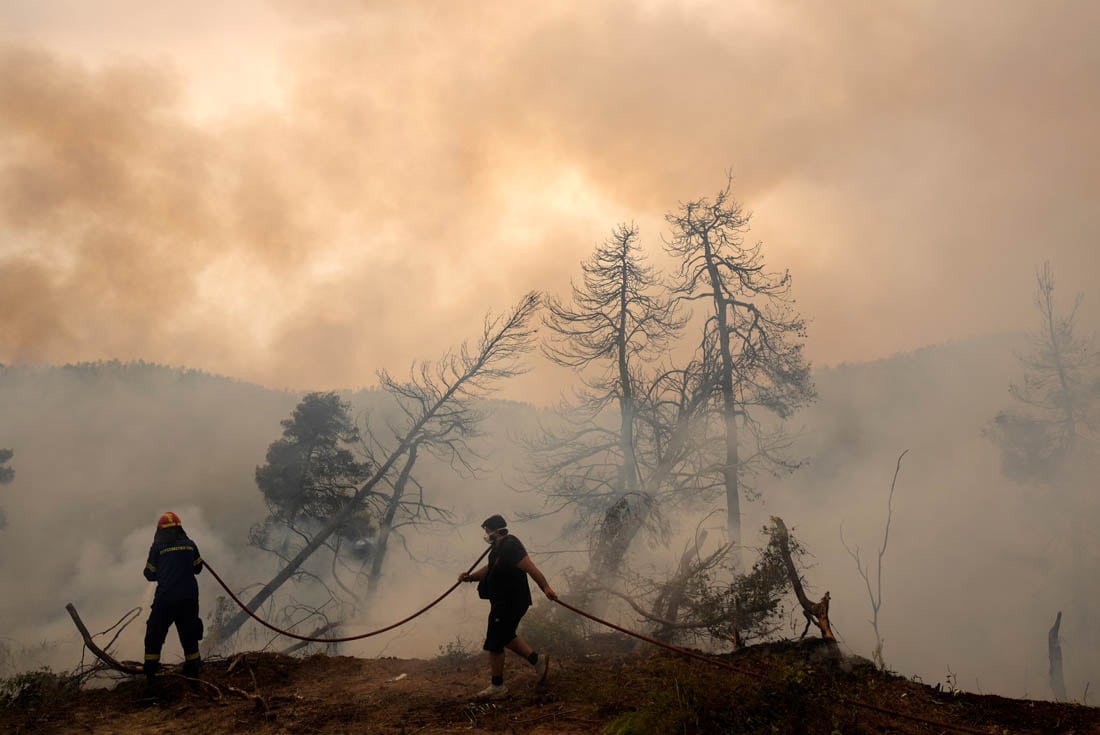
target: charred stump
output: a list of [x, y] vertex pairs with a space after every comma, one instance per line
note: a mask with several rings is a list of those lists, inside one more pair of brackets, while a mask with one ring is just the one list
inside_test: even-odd
[[1063, 666], [1062, 653], [1059, 634], [1062, 612], [1058, 611], [1055, 622], [1048, 632], [1049, 680], [1052, 692], [1056, 700], [1060, 702], [1067, 701], [1063, 672]]
[[828, 615], [830, 598], [830, 594], [827, 590], [822, 599], [817, 602], [811, 601], [805, 593], [799, 574], [794, 564], [790, 549], [788, 530], [780, 517], [772, 516], [774, 538], [778, 545], [793, 589], [800, 604], [807, 621], [806, 626], [800, 638], [805, 637], [812, 623], [819, 628], [823, 639], [835, 644], [836, 640], [831, 628]]

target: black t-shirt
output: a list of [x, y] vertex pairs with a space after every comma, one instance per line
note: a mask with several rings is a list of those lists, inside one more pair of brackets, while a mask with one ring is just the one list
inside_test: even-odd
[[526, 572], [516, 566], [528, 555], [524, 546], [515, 536], [506, 535], [495, 543], [488, 556], [488, 572], [484, 582], [490, 601], [494, 603], [502, 603], [519, 606], [531, 606], [532, 600]]

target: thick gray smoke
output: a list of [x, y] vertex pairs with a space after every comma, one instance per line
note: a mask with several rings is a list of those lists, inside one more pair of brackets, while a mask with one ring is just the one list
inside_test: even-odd
[[[609, 3], [519, 9], [506, 2], [464, 6], [357, 3], [245, 5], [232, 12], [202, 5], [170, 27], [148, 9], [128, 14], [125, 35], [102, 13], [9, 10], [0, 58], [0, 358], [4, 362], [142, 358], [203, 368], [274, 386], [310, 389], [369, 385], [375, 368], [403, 369], [411, 360], [440, 354], [457, 328], [529, 287], [563, 291], [576, 263], [620, 220], [637, 219], [648, 242], [658, 243], [661, 216], [680, 201], [716, 192], [728, 167], [736, 176], [734, 195], [757, 213], [753, 235], [768, 243], [772, 264], [792, 269], [802, 310], [815, 321], [808, 353], [817, 364], [867, 359], [992, 331], [1016, 331], [1028, 315], [1027, 285], [1034, 266], [1051, 257], [1067, 291], [1093, 290], [1085, 275], [1098, 270], [1095, 167], [1099, 59], [1090, 35], [1100, 10], [1093, 2], [1062, 3], [1056, 12], [1030, 4], [925, 2], [808, 4], [739, 2]], [[208, 66], [233, 37], [237, 58], [272, 59], [262, 76], [248, 63], [235, 72]], [[550, 401], [561, 387], [540, 380], [523, 386]]]
[[[1011, 345], [983, 335], [1031, 330], [1033, 270], [1051, 258], [1062, 294], [1086, 293], [1079, 318], [1086, 331], [1100, 320], [1097, 140], [1100, 105], [1100, 4], [1082, 1], [1048, 6], [999, 2], [669, 2], [519, 5], [276, 1], [227, 4], [142, 3], [133, 13], [90, 12], [81, 4], [4, 4], [0, 21], [0, 362], [9, 365], [0, 402], [0, 447], [14, 448], [17, 482], [0, 489], [9, 524], [0, 534], [0, 579], [2, 640], [33, 649], [40, 640], [75, 642], [63, 606], [71, 599], [98, 629], [150, 594], [139, 572], [156, 515], [173, 508], [220, 571], [242, 584], [268, 578], [270, 561], [245, 546], [248, 528], [264, 514], [251, 474], [300, 395], [273, 391], [371, 387], [379, 367], [401, 374], [416, 359], [432, 359], [476, 328], [484, 310], [530, 288], [565, 293], [581, 259], [620, 221], [638, 221], [646, 247], [658, 252], [664, 214], [682, 201], [714, 194], [733, 170], [733, 195], [755, 214], [750, 239], [762, 239], [770, 267], [791, 269], [799, 311], [811, 320], [806, 352], [816, 365], [822, 404], [798, 417], [813, 464], [790, 478], [760, 484], [767, 504], [748, 506], [747, 531], [776, 511], [818, 556], [810, 580], [832, 591], [840, 632], [856, 652], [870, 650], [864, 589], [839, 541], [839, 528], [868, 555], [876, 546], [895, 458], [910, 448], [899, 479], [882, 622], [888, 664], [932, 682], [954, 670], [962, 687], [1044, 696], [1045, 632], [1075, 587], [1065, 575], [1063, 517], [1004, 479], [980, 427], [1010, 402], [1006, 384], [1019, 377]], [[469, 529], [492, 509], [532, 511], [535, 499], [506, 491], [517, 450], [498, 448], [485, 479], [434, 478]], [[383, 621], [434, 595], [479, 548], [475, 533], [424, 539], [414, 552], [436, 563], [433, 577], [395, 573]], [[133, 382], [27, 366], [101, 359], [141, 359], [208, 370], [251, 382]], [[421, 624], [388, 650], [430, 656], [441, 634], [476, 638], [483, 607], [463, 598], [459, 633]], [[545, 406], [573, 384], [574, 376], [541, 364], [504, 394]], [[1067, 679], [1077, 693], [1097, 665], [1071, 646], [1087, 636], [1067, 616]], [[526, 534], [536, 548], [556, 537], [554, 528], [533, 525]], [[50, 659], [56, 666], [73, 664], [72, 649]], [[141, 626], [131, 626], [125, 645], [138, 646]], [[944, 343], [904, 359], [869, 362]], [[376, 654], [389, 640], [353, 650]], [[218, 595], [205, 578], [204, 601]]]

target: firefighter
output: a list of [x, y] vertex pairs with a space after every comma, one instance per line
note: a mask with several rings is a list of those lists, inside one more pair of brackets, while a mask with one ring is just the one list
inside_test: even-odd
[[157, 583], [154, 599], [147, 623], [145, 639], [144, 672], [151, 680], [160, 670], [160, 654], [170, 626], [174, 624], [184, 653], [183, 675], [196, 677], [202, 669], [198, 643], [202, 637], [202, 621], [199, 615], [199, 593], [195, 576], [203, 570], [203, 562], [196, 544], [185, 533], [178, 515], [168, 511], [160, 517], [144, 571], [145, 579]]

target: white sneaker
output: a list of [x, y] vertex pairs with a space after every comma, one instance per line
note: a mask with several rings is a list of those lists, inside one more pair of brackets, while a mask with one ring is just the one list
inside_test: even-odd
[[500, 684], [502, 685], [491, 685], [474, 695], [474, 699], [485, 700], [491, 700], [500, 699], [508, 695], [509, 690], [506, 685]]
[[550, 656], [545, 653], [540, 653], [537, 663], [535, 664], [536, 680], [536, 686], [543, 684], [548, 676], [549, 662]]

